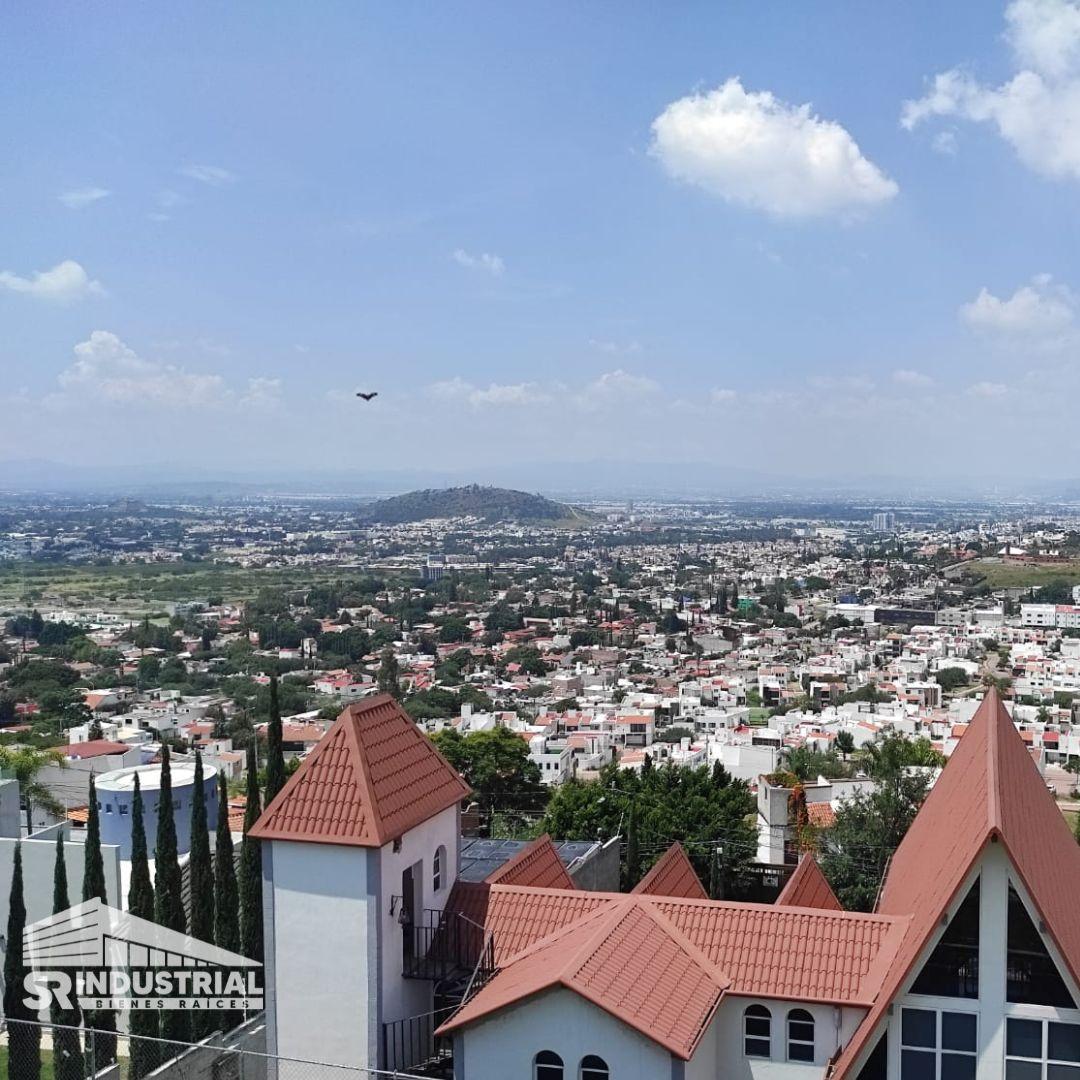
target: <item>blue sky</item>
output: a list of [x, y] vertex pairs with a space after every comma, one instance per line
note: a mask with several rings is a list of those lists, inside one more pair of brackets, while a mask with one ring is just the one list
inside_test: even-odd
[[[359, 5], [351, 2], [160, 6], [39, 3], [8, 12], [0, 42], [5, 148], [0, 164], [0, 391], [10, 420], [0, 431], [0, 458], [42, 457], [75, 463], [380, 468], [601, 460], [715, 462], [789, 475], [1078, 475], [1072, 427], [1080, 303], [1080, 1], [845, 3]], [[381, 391], [370, 407], [354, 400], [357, 388]]]

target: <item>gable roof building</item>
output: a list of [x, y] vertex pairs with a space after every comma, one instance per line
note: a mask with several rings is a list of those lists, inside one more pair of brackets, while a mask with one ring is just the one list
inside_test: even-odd
[[[420, 1071], [452, 1047], [454, 1080], [646, 1080], [650, 1078], [776, 1080], [1069, 1080], [1080, 1077], [1080, 922], [1071, 911], [1080, 892], [1080, 851], [997, 693], [990, 690], [890, 864], [874, 912], [845, 912], [813, 857], [805, 856], [774, 905], [710, 900], [681, 846], [673, 844], [630, 895], [576, 889], [546, 835], [481, 881], [440, 881], [438, 920], [430, 937], [415, 938], [416, 915], [381, 893], [379, 914], [358, 899], [356, 911], [381, 931], [361, 984], [379, 1002], [373, 1020], [359, 999], [325, 1006], [347, 1026], [362, 1012], [372, 1043], [364, 1065]], [[464, 790], [442, 759], [423, 755], [389, 714], [398, 708], [391, 703], [359, 717], [344, 714], [318, 749], [329, 747], [340, 724], [337, 756], [320, 764], [314, 753], [264, 815], [258, 833], [276, 846], [270, 863], [278, 874], [277, 843], [309, 838], [308, 820], [330, 822], [318, 843], [380, 859], [379, 880], [397, 885], [397, 865], [385, 862], [403, 821], [407, 847], [428, 825], [354, 763], [366, 754], [366, 772], [384, 758], [367, 747], [400, 739], [404, 776], [429, 776], [416, 795], [444, 808]], [[464, 992], [450, 1012], [417, 1017], [416, 998], [401, 1000], [398, 973], [422, 947], [441, 962], [431, 980], [444, 999], [457, 984]], [[453, 858], [422, 855], [408, 872], [437, 880]], [[297, 1003], [302, 990], [279, 981], [271, 1026], [282, 1027], [283, 996]], [[464, 940], [473, 948], [453, 974], [446, 960]], [[397, 1053], [398, 1036], [407, 1030], [421, 1050]], [[281, 897], [275, 889], [276, 950], [281, 950]]]

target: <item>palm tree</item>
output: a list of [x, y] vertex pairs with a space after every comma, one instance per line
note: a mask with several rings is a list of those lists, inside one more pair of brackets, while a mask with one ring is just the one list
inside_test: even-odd
[[48, 766], [67, 768], [67, 761], [59, 751], [54, 749], [42, 749], [26, 746], [18, 747], [0, 746], [0, 768], [10, 771], [18, 781], [21, 797], [26, 813], [27, 834], [32, 833], [32, 811], [35, 806], [43, 808], [53, 815], [62, 818], [66, 815], [66, 808], [38, 778], [38, 774]]

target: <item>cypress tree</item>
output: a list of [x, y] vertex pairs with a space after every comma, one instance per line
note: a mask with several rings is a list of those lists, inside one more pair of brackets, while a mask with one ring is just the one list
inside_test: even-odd
[[[130, 914], [152, 922], [155, 915], [154, 892], [149, 870], [143, 803], [139, 774], [135, 772], [132, 812], [132, 846], [131, 873], [128, 896], [128, 909]], [[160, 1064], [159, 1044], [153, 1040], [159, 1036], [160, 1028], [158, 1015], [156, 1011], [132, 1009], [129, 1015], [129, 1028], [132, 1037], [130, 1055], [130, 1080], [140, 1080]]]
[[628, 891], [634, 887], [641, 878], [641, 864], [638, 811], [635, 803], [631, 803], [627, 824], [627, 833], [625, 863], [625, 873], [624, 888]]
[[[191, 899], [191, 935], [200, 941], [212, 943], [214, 939], [214, 876], [211, 857], [204, 783], [204, 772], [201, 754], [197, 750], [191, 817], [190, 891]], [[207, 1008], [191, 1014], [192, 1039], [197, 1042], [216, 1030], [216, 1014]]]
[[229, 824], [227, 784], [223, 773], [219, 773], [219, 807], [214, 858], [215, 900], [214, 942], [218, 947], [235, 952], [240, 952], [238, 891], [232, 835]]
[[[171, 765], [169, 747], [163, 742], [161, 752], [161, 766], [156, 845], [155, 920], [159, 925], [183, 933], [186, 929], [186, 920], [182, 898], [182, 882], [179, 864], [171, 781]], [[161, 1038], [177, 1042], [187, 1042], [190, 1037], [189, 1014], [178, 1010], [163, 1010], [161, 1018]]]
[[28, 970], [24, 962], [23, 945], [23, 934], [26, 922], [21, 846], [18, 842], [15, 847], [7, 927], [7, 943], [4, 965], [4, 1013], [8, 1023], [8, 1052], [7, 1069], [9, 1080], [38, 1080], [41, 1070], [40, 1047], [40, 1028], [26, 1021], [35, 1021], [36, 1017], [23, 1001], [25, 994], [24, 980]]
[[247, 758], [247, 799], [238, 883], [241, 939], [241, 953], [251, 959], [262, 963], [263, 955], [262, 889], [261, 852], [259, 842], [248, 835], [260, 815], [260, 804], [255, 747], [253, 742], [248, 745]]
[[267, 732], [267, 748], [265, 804], [268, 805], [286, 783], [286, 777], [282, 743], [283, 739], [282, 722], [279, 701], [278, 680], [276, 675], [271, 677], [270, 686], [270, 714]]
[[[240, 953], [239, 907], [233, 843], [229, 822], [227, 785], [223, 772], [218, 772], [219, 804], [214, 857], [214, 885], [215, 895], [214, 918], [214, 942], [218, 947], [234, 952]], [[242, 1014], [237, 1010], [222, 1010], [217, 1015], [217, 1023], [221, 1030], [228, 1031], [242, 1021]]]
[[[84, 847], [84, 873], [82, 893], [83, 903], [97, 897], [104, 903], [108, 902], [100, 840], [100, 813], [96, 796], [96, 783], [92, 773], [90, 777], [87, 835]], [[86, 1012], [86, 1026], [105, 1034], [94, 1037], [94, 1067], [98, 1069], [116, 1060], [116, 1018], [114, 1012], [106, 1010]]]
[[[77, 1001], [73, 1000], [71, 1009], [63, 1009], [54, 1001], [50, 1007], [50, 1018], [55, 1027], [53, 1031], [53, 1065], [55, 1080], [83, 1080], [85, 1072], [78, 1028], [80, 1024], [81, 1017]], [[70, 906], [65, 860], [63, 830], [57, 832], [54, 877], [53, 913], [58, 914], [67, 910]]]

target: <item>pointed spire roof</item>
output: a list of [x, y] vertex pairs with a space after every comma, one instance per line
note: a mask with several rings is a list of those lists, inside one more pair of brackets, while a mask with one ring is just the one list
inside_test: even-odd
[[577, 887], [560, 858], [549, 835], [544, 834], [531, 843], [501, 867], [491, 873], [485, 880], [488, 885], [496, 884], [573, 890]]
[[1075, 917], [1075, 898], [1080, 895], [1080, 849], [995, 688], [990, 689], [890, 863], [878, 907], [880, 914], [911, 916], [908, 932], [885, 979], [875, 1004], [837, 1061], [834, 1071], [837, 1080], [847, 1075], [868, 1045], [891, 1001], [910, 974], [942, 918], [960, 898], [958, 892], [988, 843], [1001, 843], [1075, 981], [1080, 981], [1080, 922]]
[[675, 841], [632, 890], [632, 894], [640, 894], [689, 899], [708, 899], [708, 895], [681, 844]]
[[815, 857], [810, 853], [805, 853], [774, 903], [779, 906], [813, 908], [838, 911], [843, 909], [820, 868]]
[[288, 840], [378, 848], [468, 796], [469, 787], [395, 700], [386, 694], [368, 698], [345, 709], [260, 817], [249, 835], [262, 840]]

